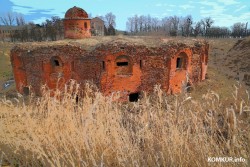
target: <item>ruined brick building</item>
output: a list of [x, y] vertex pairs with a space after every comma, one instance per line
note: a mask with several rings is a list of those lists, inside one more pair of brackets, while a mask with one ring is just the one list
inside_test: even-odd
[[98, 17], [94, 17], [96, 18], [91, 19], [91, 35], [94, 36], [104, 36], [104, 21]]
[[30, 89], [38, 95], [41, 95], [41, 86], [45, 84], [52, 89], [57, 87], [61, 87], [71, 79], [74, 79], [83, 86], [85, 81], [91, 81], [106, 95], [119, 91], [122, 92], [122, 99], [132, 101], [137, 100], [141, 91], [151, 92], [156, 84], [160, 84], [162, 89], [171, 94], [181, 92], [186, 85], [192, 85], [204, 79], [207, 71], [208, 53], [208, 44], [204, 41], [187, 39], [180, 41], [176, 40], [145, 37], [93, 37], [91, 38], [71, 41], [65, 41], [34, 44], [35, 43], [17, 45], [11, 51], [11, 59], [17, 90], [21, 93], [28, 94]]
[[91, 37], [91, 24], [90, 22], [91, 20], [88, 16], [87, 12], [81, 8], [74, 6], [74, 7], [69, 9], [65, 14], [64, 23], [64, 37], [66, 38], [75, 39], [79, 39], [89, 37]]

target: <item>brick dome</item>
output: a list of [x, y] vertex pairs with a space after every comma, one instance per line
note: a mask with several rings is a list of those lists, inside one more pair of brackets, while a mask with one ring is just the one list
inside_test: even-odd
[[86, 11], [81, 8], [75, 6], [73, 7], [66, 11], [68, 12], [65, 13], [65, 17], [66, 19], [70, 19], [79, 18], [77, 19], [82, 18], [88, 18], [88, 15]]

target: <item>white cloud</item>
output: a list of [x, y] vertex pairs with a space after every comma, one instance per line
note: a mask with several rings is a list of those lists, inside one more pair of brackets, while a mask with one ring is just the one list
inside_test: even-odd
[[35, 24], [40, 24], [44, 22], [46, 22], [44, 21], [48, 18], [44, 17], [41, 17], [41, 18], [33, 20], [32, 22], [37, 23]]
[[201, 17], [210, 17], [215, 21], [214, 25], [217, 26], [224, 26], [229, 27], [233, 25], [234, 23], [239, 22], [246, 22], [250, 20], [250, 12], [244, 13], [240, 13], [237, 15], [233, 14], [233, 12], [238, 12], [247, 7], [246, 5], [234, 5], [236, 6], [232, 9], [237, 9], [234, 11], [229, 7], [227, 6], [230, 5], [237, 4], [238, 2], [234, 0], [217, 0], [217, 2], [206, 1], [198, 2], [204, 6], [201, 6], [200, 9], [200, 13]]
[[239, 2], [235, 0], [218, 0], [218, 2], [223, 3], [225, 5], [232, 5], [239, 4]]
[[244, 13], [237, 16], [234, 16], [230, 14], [220, 13], [219, 12], [215, 13], [214, 13], [207, 11], [208, 12], [204, 12], [203, 15], [204, 17], [208, 17], [209, 16], [215, 21], [214, 25], [219, 26], [223, 26], [228, 27], [232, 26], [234, 23], [241, 22], [248, 22], [250, 18], [250, 12]]
[[214, 16], [222, 14], [225, 10], [225, 6], [221, 5], [217, 4], [219, 3], [208, 1], [204, 1], [202, 2], [198, 2], [203, 5], [207, 6], [209, 7], [200, 7], [200, 13], [202, 17]]
[[160, 3], [159, 3], [154, 6], [160, 7], [164, 5]]
[[168, 5], [170, 7], [175, 7], [177, 5], [170, 5], [172, 4]]
[[168, 9], [165, 11], [171, 12], [175, 10], [172, 9]]
[[221, 5], [216, 2], [207, 1], [203, 1], [198, 3], [200, 3], [200, 4], [208, 6], [215, 8], [214, 9], [222, 7], [222, 5]]
[[238, 12], [247, 7], [248, 6], [244, 5], [239, 7], [233, 12]]
[[194, 8], [195, 7], [188, 4], [184, 5], [182, 5], [179, 7], [185, 10]]
[[158, 3], [156, 4], [155, 5], [155, 6], [160, 7], [176, 7], [176, 5], [164, 3]]

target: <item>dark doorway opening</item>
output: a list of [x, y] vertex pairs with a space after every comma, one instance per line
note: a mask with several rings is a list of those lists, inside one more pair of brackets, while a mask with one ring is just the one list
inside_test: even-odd
[[138, 101], [140, 97], [140, 93], [138, 92], [134, 93], [129, 94], [129, 101], [132, 102], [138, 102]]
[[31, 93], [30, 92], [29, 87], [23, 87], [23, 94], [27, 96]]
[[128, 62], [117, 62], [117, 66], [128, 66]]

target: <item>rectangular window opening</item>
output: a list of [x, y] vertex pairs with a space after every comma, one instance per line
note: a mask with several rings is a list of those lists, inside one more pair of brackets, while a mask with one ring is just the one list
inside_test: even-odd
[[140, 68], [142, 68], [142, 64], [143, 66], [142, 61], [142, 60], [140, 60]]
[[23, 87], [23, 94], [26, 96], [28, 96], [30, 93], [29, 87]]
[[105, 61], [102, 61], [102, 70], [105, 70]]
[[181, 58], [177, 58], [176, 64], [176, 68], [182, 68], [182, 59]]
[[128, 62], [117, 62], [117, 66], [128, 66]]

